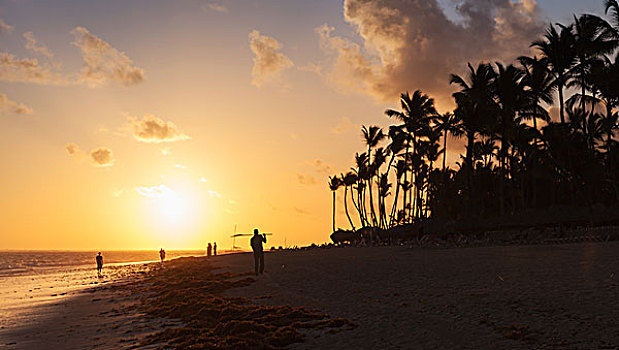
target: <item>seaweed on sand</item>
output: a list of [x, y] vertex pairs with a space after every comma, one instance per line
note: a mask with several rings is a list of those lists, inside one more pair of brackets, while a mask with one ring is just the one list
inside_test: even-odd
[[142, 345], [163, 344], [178, 348], [203, 349], [229, 349], [233, 348], [278, 349], [303, 340], [303, 334], [298, 331], [303, 328], [319, 328], [340, 329], [353, 326], [350, 321], [343, 319], [331, 319], [325, 314], [315, 311], [288, 306], [264, 306], [253, 304], [249, 299], [223, 296], [222, 292], [231, 288], [247, 286], [255, 281], [249, 274], [233, 274], [226, 272], [215, 273], [215, 268], [204, 258], [180, 258], [167, 263], [164, 268], [152, 271], [141, 281], [132, 285], [133, 292], [144, 295], [138, 307], [152, 317], [165, 317], [181, 320], [185, 325], [178, 327], [168, 327], [143, 339]]

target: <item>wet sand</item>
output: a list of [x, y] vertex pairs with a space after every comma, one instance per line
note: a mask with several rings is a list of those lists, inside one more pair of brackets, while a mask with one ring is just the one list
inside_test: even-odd
[[[291, 345], [295, 349], [369, 349], [373, 348], [408, 349], [479, 349], [487, 348], [514, 349], [614, 349], [619, 348], [619, 243], [583, 243], [579, 244], [444, 249], [410, 249], [401, 247], [347, 248], [319, 249], [301, 252], [266, 252], [266, 272], [248, 286], [225, 291], [226, 296], [249, 298], [257, 304], [301, 306], [353, 321], [358, 327], [344, 330], [305, 329], [305, 342]], [[38, 315], [31, 325], [25, 328], [0, 330], [0, 348], [15, 349], [107, 349], [136, 347], [143, 337], [165, 327], [176, 327], [180, 323], [163, 319], [151, 319], [132, 306], [137, 302], [137, 295], [129, 295], [128, 288], [107, 286], [91, 293], [84, 293], [38, 309]], [[253, 259], [250, 253], [213, 257], [211, 262], [233, 273], [241, 273], [253, 270]]]

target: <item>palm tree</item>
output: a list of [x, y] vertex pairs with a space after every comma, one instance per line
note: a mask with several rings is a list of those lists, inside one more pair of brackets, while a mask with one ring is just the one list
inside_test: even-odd
[[435, 126], [436, 130], [443, 133], [443, 158], [442, 169], [444, 173], [446, 166], [447, 142], [448, 134], [450, 134], [454, 137], [460, 137], [463, 135], [464, 131], [462, 120], [452, 112], [448, 112], [446, 113], [437, 115], [434, 119]]
[[356, 204], [353, 197], [353, 203], [359, 214], [361, 226], [367, 226], [368, 222], [367, 219], [367, 215], [365, 207], [365, 190], [366, 186], [365, 181], [369, 178], [368, 161], [368, 157], [366, 153], [357, 153], [355, 156], [356, 168], [351, 169], [357, 174], [357, 200]]
[[611, 13], [612, 19], [612, 24], [616, 31], [619, 30], [619, 3], [615, 0], [604, 0], [605, 12], [605, 14]]
[[379, 195], [379, 205], [380, 227], [383, 228], [387, 228], [386, 210], [385, 199], [390, 195], [389, 191], [392, 185], [388, 182], [388, 173], [383, 173], [385, 174], [380, 175], [378, 183]]
[[[352, 186], [356, 183], [357, 183], [357, 176], [354, 172], [350, 171], [345, 174], [341, 174], [341, 180], [342, 182], [345, 187], [344, 204], [345, 211], [350, 224], [353, 231], [355, 231], [355, 227], [353, 222], [349, 214], [347, 206], [347, 200], [348, 188]], [[351, 192], [351, 197], [352, 195], [352, 190]]]
[[540, 106], [540, 102], [552, 105], [554, 101], [553, 93], [556, 88], [554, 84], [553, 78], [548, 68], [548, 59], [542, 58], [521, 56], [519, 59], [524, 75], [522, 82], [525, 89], [526, 99], [525, 105], [519, 114], [527, 119], [533, 119], [533, 128], [538, 129], [537, 122], [538, 118], [547, 122], [551, 119], [546, 109]]
[[483, 162], [484, 167], [488, 167], [492, 162], [492, 158], [496, 153], [499, 149], [491, 138], [487, 138], [487, 139], [475, 142], [476, 153], [480, 156]]
[[336, 212], [336, 192], [342, 185], [342, 181], [339, 177], [335, 176], [329, 178], [329, 187], [332, 192], [332, 225], [332, 229], [334, 233], [336, 229], [336, 218], [335, 220]]
[[487, 125], [486, 118], [491, 115], [496, 107], [494, 102], [493, 89], [494, 73], [492, 67], [488, 64], [480, 63], [476, 69], [469, 63], [466, 79], [456, 75], [451, 74], [450, 84], [455, 84], [460, 87], [460, 91], [453, 94], [457, 106], [454, 112], [458, 118], [462, 120], [463, 126], [467, 137], [466, 154], [463, 166], [466, 172], [468, 196], [468, 202], [467, 210], [474, 213], [473, 194], [473, 160], [474, 144], [476, 136], [481, 133], [487, 132]]
[[[607, 152], [611, 150], [613, 135], [617, 123], [614, 110], [619, 106], [619, 87], [616, 83], [619, 79], [619, 52], [612, 61], [606, 57], [601, 61], [597, 62], [598, 64], [594, 65], [588, 79], [596, 104], [605, 110], [604, 123], [607, 134], [607, 139], [606, 144]], [[607, 160], [610, 167], [610, 156]]]
[[374, 169], [373, 165], [371, 162], [371, 152], [372, 148], [377, 146], [386, 136], [383, 132], [381, 128], [377, 126], [370, 126], [368, 129], [365, 125], [362, 128], [362, 133], [363, 139], [368, 148], [368, 158], [369, 180], [368, 185], [369, 189], [370, 201], [370, 209], [372, 222], [374, 226], [377, 226], [377, 220], [375, 211], [373, 198], [372, 191], [372, 180], [376, 173], [377, 169]]
[[500, 194], [500, 214], [504, 216], [504, 189], [506, 178], [506, 159], [509, 150], [510, 144], [514, 138], [517, 129], [516, 120], [516, 115], [521, 108], [525, 105], [525, 96], [523, 87], [521, 81], [525, 73], [512, 65], [505, 67], [501, 63], [496, 63], [496, 76], [494, 80], [494, 89], [498, 110], [498, 117], [496, 128], [494, 131], [501, 143], [501, 148], [499, 154], [500, 186], [499, 190]]
[[[588, 81], [592, 66], [599, 56], [608, 54], [614, 51], [618, 43], [615, 37], [614, 32], [609, 23], [599, 17], [593, 15], [585, 14], [579, 17], [574, 16], [574, 22], [570, 27], [573, 31], [575, 55], [577, 59], [577, 63], [573, 70], [572, 76], [567, 85], [568, 88], [580, 88], [582, 97], [586, 96], [586, 91], [589, 86]], [[587, 136], [587, 116], [585, 115], [583, 119], [583, 133]], [[585, 99], [581, 98], [581, 109], [585, 112]], [[569, 28], [562, 27], [564, 30]]]
[[[397, 120], [401, 121], [408, 132], [409, 136], [409, 140], [412, 144], [414, 153], [416, 146], [417, 134], [428, 128], [430, 120], [437, 114], [434, 104], [434, 100], [419, 90], [415, 90], [412, 95], [405, 93], [401, 94], [400, 100], [402, 111], [389, 109], [385, 111], [386, 115]], [[407, 203], [407, 191], [405, 191], [403, 201], [403, 210], [406, 211], [407, 206], [411, 203]], [[408, 153], [410, 144], [406, 142], [405, 153], [406, 161], [410, 160], [409, 159]], [[407, 183], [407, 176], [405, 171], [404, 176], [404, 182]]]
[[554, 83], [557, 88], [559, 96], [559, 102], [561, 123], [565, 124], [564, 99], [564, 88], [570, 76], [570, 71], [574, 65], [576, 60], [574, 49], [574, 38], [571, 26], [562, 27], [560, 32], [557, 31], [554, 25], [550, 24], [546, 31], [543, 39], [534, 41], [531, 45], [539, 50], [542, 56], [547, 59], [551, 71], [555, 79]]

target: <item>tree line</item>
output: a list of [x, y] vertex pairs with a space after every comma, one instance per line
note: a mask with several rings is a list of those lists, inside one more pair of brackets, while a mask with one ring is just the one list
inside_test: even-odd
[[[522, 212], [564, 205], [576, 207], [615, 206], [619, 200], [619, 154], [615, 137], [619, 124], [619, 5], [616, 0], [605, 0], [606, 18], [590, 14], [575, 16], [570, 24], [550, 24], [541, 38], [531, 43], [536, 55], [519, 57], [515, 64], [491, 63], [468, 64], [468, 70], [463, 76], [451, 74], [450, 83], [459, 89], [452, 95], [456, 106], [453, 111], [442, 114], [437, 112], [433, 99], [419, 90], [400, 95], [401, 110], [390, 109], [385, 111], [386, 116], [398, 122], [385, 130], [377, 126], [362, 126], [362, 136], [366, 149], [355, 155], [354, 165], [348, 172], [329, 177], [329, 186], [333, 194], [333, 230], [336, 230], [336, 194], [343, 189], [344, 209], [351, 229], [369, 226], [386, 228], [427, 219], [452, 220], [471, 218], [503, 217]], [[451, 169], [446, 162], [449, 136], [465, 139], [465, 152]], [[558, 105], [558, 121], [551, 120], [549, 109]]]

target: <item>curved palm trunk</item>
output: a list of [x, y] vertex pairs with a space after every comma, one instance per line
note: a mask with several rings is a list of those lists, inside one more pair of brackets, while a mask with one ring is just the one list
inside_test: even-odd
[[348, 211], [347, 205], [347, 201], [348, 195], [347, 197], [348, 189], [348, 185], [345, 186], [345, 187], [344, 206], [347, 218], [348, 218], [350, 224], [353, 231], [355, 231], [355, 227], [351, 218]]
[[473, 195], [474, 191], [473, 186], [473, 166], [472, 161], [473, 151], [475, 136], [474, 132], [469, 131], [467, 134], [467, 138], [466, 157], [465, 155], [467, 166], [466, 164], [466, 168], [468, 193], [467, 203], [468, 202], [467, 208], [462, 211], [469, 214], [469, 217], [474, 211], [474, 206]]
[[332, 231], [334, 232], [337, 230], [335, 229], [336, 225], [335, 217], [336, 211], [336, 195], [335, 191], [332, 191]]
[[564, 101], [562, 76], [561, 78], [560, 76], [561, 82], [557, 84], [558, 91], [559, 95], [560, 109], [560, 115], [561, 123], [564, 124], [565, 124], [564, 102]]
[[[373, 183], [373, 177], [374, 177], [371, 173], [370, 176], [368, 185], [369, 187], [370, 213], [373, 226], [377, 226], [377, 222], [376, 217], [372, 191]], [[371, 147], [368, 147], [368, 169], [372, 168], [371, 167]]]
[[399, 190], [401, 185], [399, 179], [397, 179], [397, 174], [396, 176], [396, 191], [394, 197], [394, 202], [393, 202], [389, 220], [389, 224], [390, 228], [393, 224], [393, 223], [396, 213], [398, 201]]
[[444, 132], [444, 140], [443, 157], [443, 165], [442, 163], [443, 168], [443, 172], [445, 172], [446, 166], [446, 161], [447, 145], [447, 141], [448, 133], [446, 129]]
[[[357, 212], [359, 215], [360, 221], [360, 225], [363, 226], [362, 214], [359, 206], [355, 201], [353, 192], [354, 192], [351, 188], [351, 195], [350, 195], [353, 205], [357, 211]], [[357, 196], [359, 199], [359, 192], [357, 189]]]
[[[403, 184], [407, 182], [408, 165], [409, 151], [409, 145], [407, 144], [405, 152], [405, 165], [404, 176], [404, 180]], [[407, 221], [406, 215], [407, 195], [407, 190], [404, 190], [403, 196], [403, 200], [402, 209], [404, 215], [403, 216], [406, 223]]]
[[[501, 145], [500, 174], [499, 193], [499, 197], [500, 217], [504, 216], [505, 212], [504, 202], [505, 200], [505, 180], [506, 182], [505, 173], [506, 163], [505, 159], [507, 150], [506, 147], [506, 143], [503, 135], [501, 138]], [[503, 133], [504, 136], [504, 130]]]

